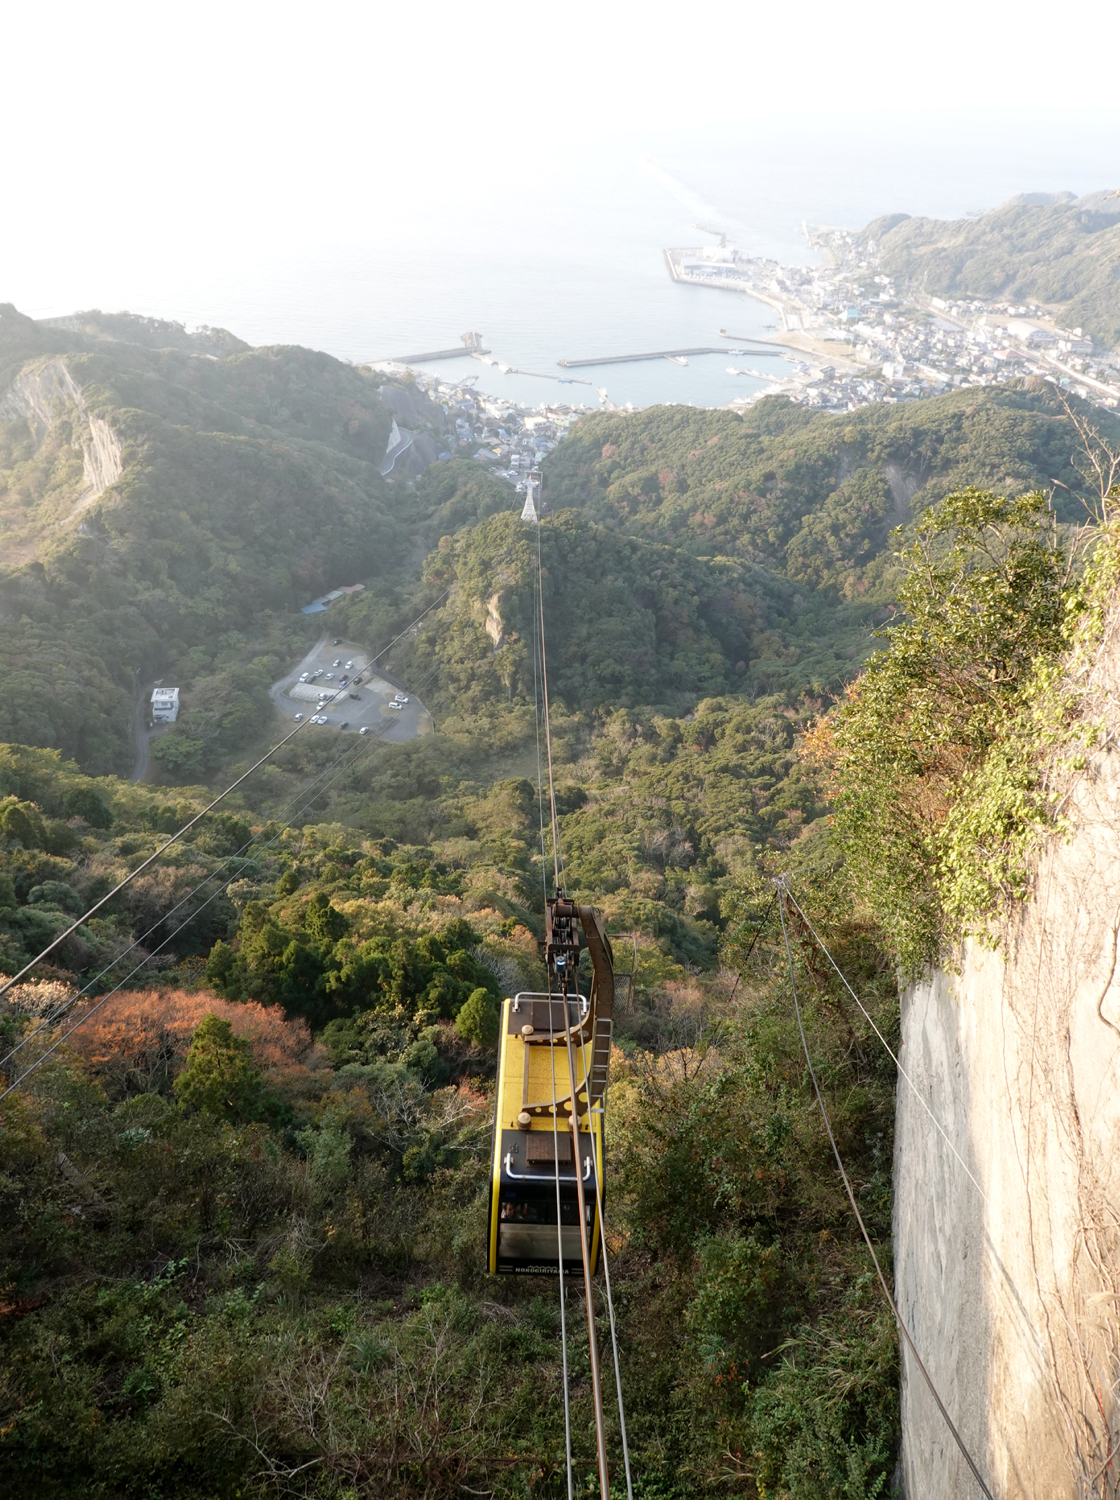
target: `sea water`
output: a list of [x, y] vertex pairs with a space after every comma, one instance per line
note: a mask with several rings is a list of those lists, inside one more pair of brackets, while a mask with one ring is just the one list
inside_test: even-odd
[[[951, 218], [988, 209], [1017, 192], [1114, 187], [1111, 141], [1064, 136], [1052, 121], [1030, 138], [1020, 129], [973, 138], [965, 121], [943, 129], [884, 129], [855, 138], [842, 127], [798, 129], [794, 109], [789, 121], [690, 135], [682, 130], [599, 142], [582, 129], [538, 152], [471, 149], [438, 165], [377, 169], [354, 188], [357, 206], [302, 216], [293, 202], [284, 232], [260, 233], [253, 223], [218, 225], [210, 236], [184, 228], [183, 238], [152, 247], [88, 240], [79, 259], [9, 254], [11, 277], [1, 292], [36, 317], [96, 306], [227, 327], [253, 344], [303, 344], [358, 363], [453, 346], [464, 332], [477, 330], [494, 358], [531, 374], [504, 374], [467, 356], [426, 367], [432, 372], [525, 403], [600, 404], [599, 386], [613, 405], [673, 402], [721, 406], [763, 383], [727, 372], [728, 365], [781, 373], [783, 359], [728, 354], [719, 329], [751, 339], [778, 327], [775, 310], [741, 294], [674, 284], [665, 266], [663, 248], [715, 242], [698, 224], [723, 231], [746, 252], [788, 262], [813, 262], [803, 222], [860, 227], [878, 214], [901, 211]], [[691, 357], [687, 366], [657, 361], [566, 370], [557, 361], [689, 347], [719, 347], [720, 354]]]

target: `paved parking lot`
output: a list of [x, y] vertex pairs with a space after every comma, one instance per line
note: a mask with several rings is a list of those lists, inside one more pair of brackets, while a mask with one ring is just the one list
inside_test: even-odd
[[[431, 715], [410, 691], [368, 668], [369, 655], [351, 641], [336, 643], [326, 634], [289, 673], [271, 687], [271, 696], [278, 710], [291, 721], [300, 713], [309, 719], [318, 713], [319, 696], [325, 692], [333, 696], [321, 711], [328, 723], [311, 725], [309, 732], [323, 733], [336, 732], [358, 733], [363, 727], [385, 741], [403, 742], [434, 730]], [[387, 707], [399, 692], [409, 699], [400, 710]]]

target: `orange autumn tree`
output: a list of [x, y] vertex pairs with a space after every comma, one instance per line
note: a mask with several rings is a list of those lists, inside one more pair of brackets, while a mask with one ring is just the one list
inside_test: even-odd
[[98, 1076], [111, 1095], [168, 1091], [185, 1065], [192, 1038], [205, 1017], [212, 1014], [230, 1025], [233, 1036], [247, 1044], [252, 1062], [269, 1092], [289, 1099], [315, 1090], [316, 1077], [327, 1063], [304, 1018], [288, 1018], [279, 1006], [267, 1007], [254, 1002], [238, 1003], [224, 1000], [211, 993], [154, 989], [121, 992], [96, 1012], [91, 1001], [83, 1013], [89, 1017], [74, 1033], [69, 1044]]

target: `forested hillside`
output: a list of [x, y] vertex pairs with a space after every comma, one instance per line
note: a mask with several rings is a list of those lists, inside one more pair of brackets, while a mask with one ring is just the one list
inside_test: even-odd
[[153, 320], [85, 315], [72, 328], [42, 327], [7, 307], [0, 317], [0, 366], [9, 381], [0, 404], [0, 739], [55, 747], [92, 771], [120, 770], [129, 763], [132, 696], [136, 683], [169, 672], [187, 685], [207, 679], [206, 694], [225, 689], [232, 729], [218, 748], [226, 754], [238, 744], [238, 725], [259, 715], [262, 692], [310, 632], [297, 608], [326, 588], [384, 575], [400, 565], [410, 542], [379, 469], [392, 419], [378, 398], [378, 381], [328, 356], [294, 348], [253, 350], [221, 332], [193, 336]]
[[[0, 756], [0, 970], [12, 974], [184, 823], [208, 795], [203, 787], [134, 786], [105, 774], [127, 729], [130, 652], [250, 701], [300, 650], [303, 598], [344, 576], [369, 584], [320, 616], [333, 631], [378, 650], [428, 609], [388, 658], [405, 683], [422, 683], [438, 732], [403, 746], [302, 733], [0, 1004], [1, 1073], [24, 1080], [0, 1104], [0, 1482], [15, 1494], [137, 1497], [565, 1495], [557, 1288], [482, 1274], [497, 1001], [541, 982], [538, 949], [552, 852], [541, 842], [537, 577], [547, 632], [553, 758], [567, 891], [603, 909], [622, 977], [608, 1116], [608, 1222], [635, 1485], [644, 1500], [703, 1495], [867, 1500], [887, 1492], [897, 1437], [897, 1351], [806, 1080], [770, 880], [787, 873], [885, 1036], [896, 1036], [898, 941], [834, 836], [820, 717], [857, 672], [917, 568], [890, 529], [943, 544], [942, 497], [966, 481], [994, 490], [992, 515], [1040, 517], [1064, 540], [1086, 490], [1070, 418], [1049, 387], [1001, 388], [832, 417], [765, 400], [747, 415], [677, 408], [587, 416], [549, 458], [544, 525], [522, 524], [519, 496], [463, 459], [391, 488], [376, 473], [389, 418], [364, 374], [304, 350], [248, 350], [224, 333], [91, 317], [60, 330], [3, 315], [9, 341], [4, 514], [37, 555], [5, 575]], [[888, 1262], [894, 1069], [802, 926], [791, 937], [810, 1044], [866, 1223]], [[577, 1493], [592, 1493], [594, 1455], [586, 1340], [569, 1316]], [[120, 441], [121, 475], [72, 519], [88, 481], [97, 420]], [[61, 356], [80, 396], [41, 422], [29, 397], [70, 388], [42, 371]], [[232, 779], [244, 749], [215, 730], [207, 776]], [[1058, 517], [1014, 496], [1054, 484]]]
[[875, 243], [882, 270], [932, 294], [1018, 301], [1027, 299], [1053, 306], [1067, 327], [1081, 326], [1097, 342], [1115, 349], [1120, 343], [1120, 194], [1101, 191], [1077, 199], [1071, 194], [1056, 194], [1044, 202], [1014, 199], [976, 218], [946, 221], [896, 214], [871, 222], [862, 233], [862, 240]]

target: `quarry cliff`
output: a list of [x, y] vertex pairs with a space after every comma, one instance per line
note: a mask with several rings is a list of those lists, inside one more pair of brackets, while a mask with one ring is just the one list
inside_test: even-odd
[[[1067, 790], [1067, 827], [1049, 838], [1039, 853], [1030, 898], [1014, 908], [996, 949], [973, 938], [958, 949], [954, 961], [903, 991], [902, 1050], [895, 1149], [895, 1269], [898, 1304], [935, 1383], [994, 1492], [1011, 1500], [1113, 1494], [1109, 1475], [1120, 1378], [1120, 1172], [1116, 1149], [1120, 1118], [1120, 981], [1117, 971], [1120, 927], [1120, 604], [1114, 595], [1083, 684], [1085, 709], [1101, 728], [1098, 748]], [[901, 1471], [906, 1495], [934, 1500], [972, 1493], [973, 1482], [910, 1357], [903, 1353]]]

